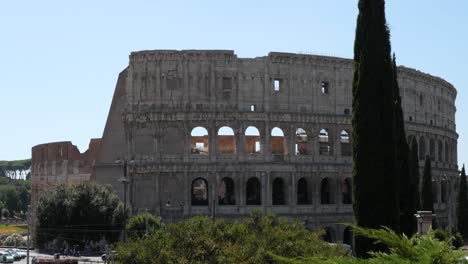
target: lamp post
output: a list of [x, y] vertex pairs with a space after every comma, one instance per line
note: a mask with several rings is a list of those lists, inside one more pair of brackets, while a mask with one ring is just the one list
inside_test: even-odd
[[117, 180], [123, 184], [124, 184], [124, 193], [123, 197], [124, 201], [124, 212], [125, 218], [124, 216], [123, 231], [123, 239], [125, 243], [126, 241], [126, 231], [127, 215], [127, 184], [129, 183], [129, 179], [127, 177], [127, 169], [128, 163], [126, 159], [122, 160], [121, 161], [120, 159], [115, 161], [116, 164], [122, 164], [123, 170], [123, 175], [125, 175]]

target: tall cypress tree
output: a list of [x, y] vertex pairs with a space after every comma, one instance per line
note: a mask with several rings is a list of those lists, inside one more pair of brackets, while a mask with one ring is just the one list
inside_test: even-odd
[[406, 222], [405, 223], [401, 222], [401, 231], [408, 236], [414, 235], [417, 231], [417, 224], [416, 219], [414, 215], [417, 211], [421, 209], [420, 194], [420, 179], [419, 166], [418, 149], [418, 145], [416, 139], [412, 138], [410, 151], [409, 156], [409, 171], [406, 191], [408, 192], [407, 199], [408, 204], [405, 211], [401, 212], [406, 216], [404, 218]]
[[422, 201], [422, 210], [435, 212], [434, 211], [433, 201], [432, 184], [431, 162], [430, 156], [426, 155], [425, 160], [424, 169], [423, 169], [422, 190], [422, 197], [421, 195]]
[[394, 102], [396, 138], [397, 142], [396, 147], [396, 154], [397, 160], [396, 175], [399, 175], [400, 181], [399, 193], [400, 205], [400, 231], [407, 235], [412, 236], [414, 229], [414, 214], [410, 199], [411, 199], [410, 180], [410, 166], [409, 162], [410, 150], [406, 138], [404, 122], [404, 117], [401, 105], [401, 99], [397, 75], [396, 58], [394, 53], [392, 62], [393, 68], [393, 74], [394, 94], [395, 98]]
[[[353, 107], [352, 125], [353, 129], [353, 206], [356, 224], [364, 227], [379, 228], [384, 225], [397, 231], [399, 227], [399, 176], [397, 175], [395, 119], [393, 69], [391, 55], [390, 36], [385, 17], [385, 0], [360, 0], [358, 5], [359, 13], [357, 20], [354, 54]], [[355, 253], [361, 257], [367, 257], [368, 250], [382, 250], [382, 246], [376, 245], [372, 240], [361, 237], [355, 237]]]
[[468, 239], [468, 198], [466, 178], [465, 169], [464, 165], [463, 165], [459, 181], [459, 186], [457, 196], [457, 206], [456, 210], [457, 216], [457, 230], [462, 234], [463, 238]]

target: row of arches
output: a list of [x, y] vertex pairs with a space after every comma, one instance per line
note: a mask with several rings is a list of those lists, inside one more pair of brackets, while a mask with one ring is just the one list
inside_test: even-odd
[[437, 140], [431, 137], [428, 141], [424, 136], [419, 137], [419, 141], [415, 136], [409, 136], [408, 139], [409, 144], [411, 144], [412, 140], [416, 139], [418, 146], [418, 155], [420, 160], [424, 160], [427, 155], [431, 158], [432, 161], [445, 162], [445, 163], [454, 162], [456, 158], [456, 144], [451, 143], [447, 140], [444, 141], [440, 139]]
[[[209, 185], [205, 178], [200, 177], [193, 180], [191, 186], [191, 204], [194, 206], [207, 206], [209, 203]], [[233, 179], [229, 177], [223, 177], [218, 187], [218, 205], [236, 205], [236, 191]], [[259, 178], [252, 177], [247, 180], [245, 187], [245, 205], [262, 205], [262, 190]], [[288, 191], [284, 180], [280, 177], [275, 177], [272, 182], [272, 186], [271, 201], [272, 205], [286, 205]], [[311, 186], [306, 178], [302, 177], [297, 182], [296, 194], [297, 198], [294, 204], [303, 205], [312, 204]], [[320, 204], [332, 204], [336, 203], [335, 198], [335, 194], [331, 178], [323, 178], [320, 183]], [[343, 204], [352, 204], [352, 187], [351, 178], [345, 178], [342, 183], [342, 191], [341, 196]]]
[[[233, 129], [227, 126], [219, 127], [216, 138], [217, 153], [221, 155], [226, 154], [236, 154], [237, 150], [236, 137]], [[205, 155], [209, 154], [209, 134], [207, 129], [201, 126], [192, 129], [191, 134], [191, 153]], [[263, 153], [264, 151], [259, 130], [255, 126], [250, 126], [246, 128], [244, 135], [244, 153], [251, 154]], [[270, 136], [270, 145], [271, 153], [277, 155], [289, 155], [289, 150], [286, 138], [282, 129], [278, 127], [274, 127], [271, 131]], [[295, 132], [294, 155], [308, 155], [312, 154], [310, 144], [310, 138], [305, 129], [299, 127]], [[330, 139], [328, 129], [322, 128], [318, 135], [318, 146], [320, 155], [333, 155], [333, 143]], [[339, 141], [341, 145], [341, 156], [351, 156], [351, 144], [350, 135], [347, 130], [342, 130], [339, 135]]]

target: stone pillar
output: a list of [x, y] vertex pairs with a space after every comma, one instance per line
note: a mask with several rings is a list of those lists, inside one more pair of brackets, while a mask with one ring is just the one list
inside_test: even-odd
[[432, 229], [432, 221], [435, 214], [432, 214], [432, 211], [417, 211], [417, 215], [416, 213], [415, 216], [417, 220], [417, 234], [419, 235], [423, 235], [427, 234], [430, 229]]

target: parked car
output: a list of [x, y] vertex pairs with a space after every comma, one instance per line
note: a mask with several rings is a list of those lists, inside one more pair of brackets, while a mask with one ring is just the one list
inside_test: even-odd
[[11, 249], [18, 254], [21, 258], [22, 259], [26, 258], [27, 257], [27, 253], [26, 252], [16, 248]]
[[22, 258], [17, 252], [12, 249], [8, 249], [4, 251], [15, 259], [14, 260], [14, 261], [21, 260]]
[[9, 254], [8, 253], [4, 251], [0, 251], [0, 263], [14, 263], [14, 257]]

